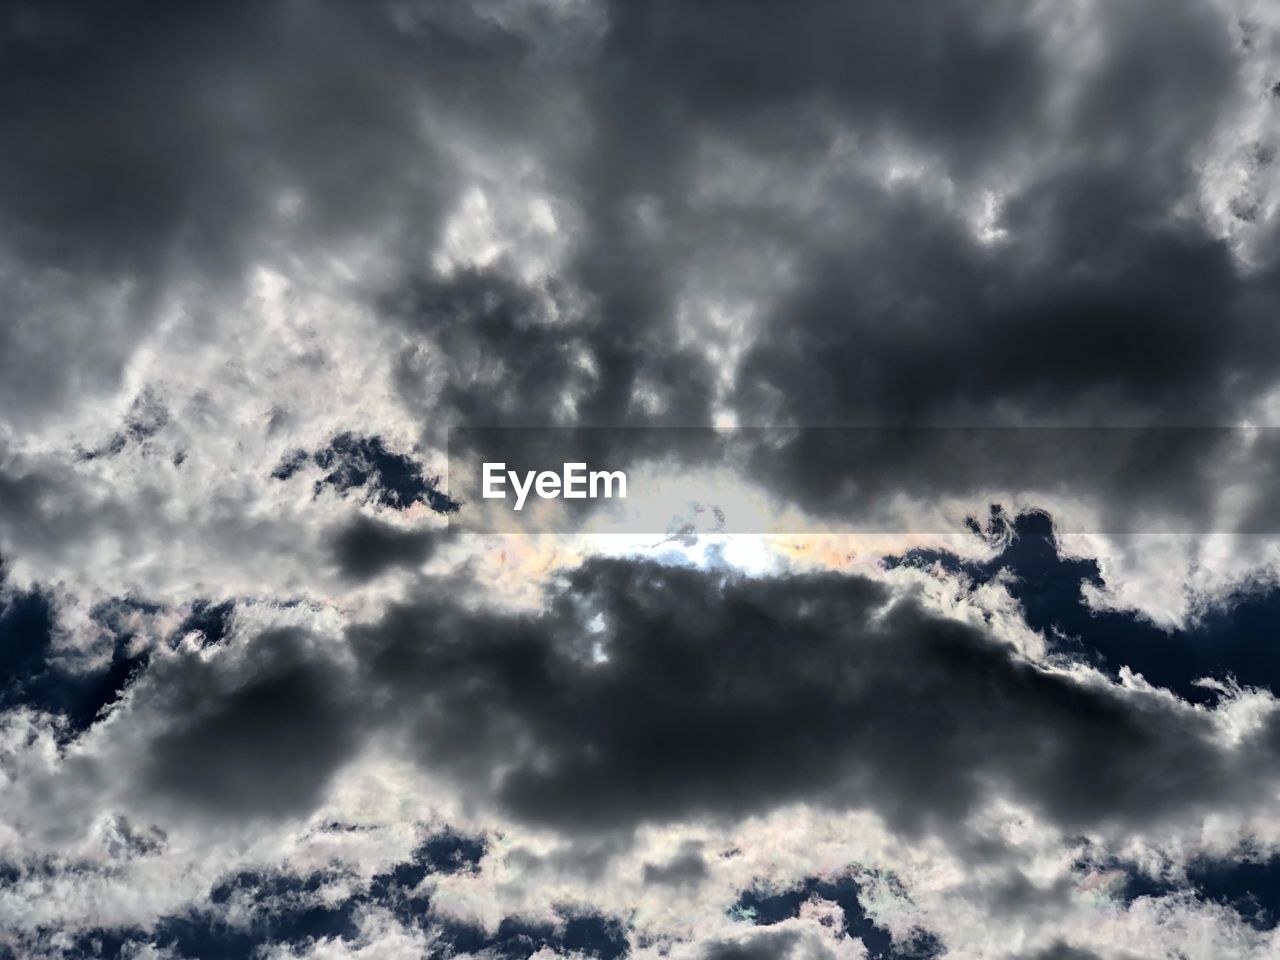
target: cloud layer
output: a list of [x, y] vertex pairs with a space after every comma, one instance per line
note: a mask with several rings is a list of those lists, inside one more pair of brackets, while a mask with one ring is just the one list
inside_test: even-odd
[[[1275, 443], [1280, 24], [1270, 5], [1243, 0], [789, 4], [595, 0], [216, 3], [198, 9], [60, 1], [11, 4], [0, 20], [0, 304], [0, 957], [337, 957], [1012, 958], [1261, 957], [1275, 953], [1278, 881]], [[666, 534], [592, 535], [590, 516], [536, 536], [467, 533], [476, 506], [450, 480], [449, 440], [463, 428], [594, 427], [593, 456], [650, 471]], [[678, 502], [679, 482], [707, 466], [678, 427], [762, 427], [713, 503]], [[784, 536], [723, 533], [760, 503]], [[967, 428], [1027, 428], [1031, 445], [985, 443]], [[883, 506], [898, 524], [838, 537]], [[911, 446], [908, 429], [949, 430], [942, 446]], [[676, 521], [696, 512], [717, 519], [710, 535]], [[1061, 445], [1064, 427], [1112, 444]]]

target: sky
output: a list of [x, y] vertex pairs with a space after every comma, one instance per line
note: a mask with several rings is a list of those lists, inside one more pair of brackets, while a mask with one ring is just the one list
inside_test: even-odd
[[[194, 4], [12, 0], [0, 6], [0, 750], [0, 960], [390, 960], [455, 957], [482, 960], [1252, 960], [1280, 954], [1280, 193], [1280, 9], [1264, 0], [645, 0], [264, 0]], [[626, 503], [538, 503], [518, 518], [467, 488], [463, 460], [500, 439], [513, 462], [533, 457], [549, 428], [630, 482]]]

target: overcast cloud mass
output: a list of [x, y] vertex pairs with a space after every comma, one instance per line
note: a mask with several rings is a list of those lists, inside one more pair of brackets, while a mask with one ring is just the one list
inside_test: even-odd
[[[14, 0], [0, 6], [0, 763], [0, 960], [381, 960], [385, 958], [767, 960], [1252, 960], [1280, 955], [1280, 127], [1280, 8], [1263, 0], [864, 0], [454, 0], [108, 3]], [[454, 453], [475, 452], [462, 428], [504, 428], [511, 460], [533, 455], [535, 428], [576, 428], [591, 464], [626, 470], [648, 514], [626, 533], [601, 534], [604, 512], [537, 505], [526, 528], [489, 525]], [[736, 443], [728, 468], [691, 437]]]

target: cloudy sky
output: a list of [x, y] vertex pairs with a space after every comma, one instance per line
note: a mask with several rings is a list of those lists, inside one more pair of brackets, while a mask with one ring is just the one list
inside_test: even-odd
[[[457, 0], [262, 0], [197, 4], [10, 0], [0, 11], [0, 770], [0, 958], [399, 960], [403, 958], [761, 960], [1247, 960], [1280, 955], [1280, 271], [1280, 9], [1265, 0]], [[501, 428], [510, 458], [528, 458], [541, 429], [567, 430], [593, 465], [629, 470], [636, 514], [542, 504], [519, 524], [465, 487], [460, 457], [478, 452], [477, 428]]]

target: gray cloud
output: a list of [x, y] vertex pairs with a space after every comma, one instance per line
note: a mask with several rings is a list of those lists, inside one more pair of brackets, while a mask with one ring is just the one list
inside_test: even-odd
[[362, 515], [337, 531], [333, 537], [333, 558], [342, 574], [351, 579], [359, 581], [368, 580], [394, 567], [420, 565], [430, 557], [435, 547], [436, 535], [429, 531], [405, 531]]
[[354, 704], [344, 686], [339, 666], [321, 657], [297, 632], [275, 631], [259, 636], [253, 646], [252, 661], [208, 660], [189, 654], [155, 665], [135, 695], [134, 709], [158, 725], [145, 750], [135, 787], [143, 797], [154, 797], [229, 823], [258, 816], [277, 816], [313, 808], [331, 773], [358, 745], [359, 729], [350, 721]]
[[772, 960], [779, 957], [791, 957], [800, 939], [799, 932], [789, 930], [756, 935], [740, 941], [712, 943], [703, 954], [704, 960]]
[[[380, 623], [351, 631], [367, 680], [411, 726], [423, 765], [448, 772], [484, 791], [501, 770], [492, 798], [521, 818], [570, 830], [621, 827], [699, 816], [743, 816], [794, 801], [874, 809], [901, 828], [949, 831], [994, 790], [1035, 807], [1067, 831], [1146, 826], [1217, 805], [1258, 802], [1276, 766], [1270, 728], [1230, 752], [1215, 744], [1210, 718], [1159, 695], [1132, 691], [1043, 669], [976, 628], [926, 612], [915, 600], [892, 598], [871, 580], [833, 575], [754, 580], [636, 562], [594, 560], [572, 574], [542, 617], [527, 619], [460, 613], [443, 602], [426, 602], [394, 610]], [[597, 615], [605, 624], [597, 636], [586, 624]]]
[[[1087, 26], [1015, 4], [956, 4], [928, 12], [879, 3], [845, 11], [806, 1], [781, 16], [767, 6], [603, 5], [595, 34], [567, 18], [523, 18], [503, 7], [352, 11], [323, 3], [304, 17], [290, 4], [216, 6], [195, 18], [102, 12], [73, 4], [20, 7], [7, 22], [6, 95], [0, 109], [30, 129], [0, 169], [0, 227], [18, 265], [108, 278], [154, 300], [183, 278], [207, 292], [213, 329], [254, 260], [276, 264], [358, 238], [375, 242], [386, 262], [354, 290], [407, 336], [393, 381], [426, 438], [456, 424], [708, 424], [719, 402], [745, 423], [1235, 421], [1273, 383], [1275, 266], [1243, 267], [1228, 238], [1202, 217], [1174, 215], [1199, 197], [1205, 151], [1249, 96], [1240, 36], [1226, 15], [1194, 2], [1097, 10]], [[451, 271], [426, 268], [468, 177], [451, 155], [459, 143], [499, 164], [477, 178], [491, 191], [508, 188], [500, 165], [521, 157], [568, 225], [565, 260], [532, 282], [505, 259]], [[83, 382], [111, 383], [156, 311], [133, 303], [107, 351], [74, 359], [32, 325], [13, 331], [14, 384], [36, 365], [48, 382], [28, 404], [85, 364]], [[760, 314], [737, 336], [731, 367], [718, 369], [695, 338], [682, 336], [682, 308], [699, 329], [706, 302], [750, 300]], [[1007, 239], [994, 245], [977, 237], [968, 210], [987, 190], [1000, 197], [993, 224]], [[895, 151], [952, 192], [887, 183]], [[832, 160], [841, 137], [853, 137], [860, 150], [844, 167]], [[806, 177], [820, 185], [820, 206], [793, 196]], [[768, 260], [786, 261], [786, 280], [764, 279]], [[760, 184], [733, 174], [735, 160], [757, 171]]]
[[688, 845], [680, 852], [664, 863], [645, 864], [643, 876], [646, 883], [655, 883], [679, 887], [686, 886], [694, 886], [706, 880], [710, 875], [706, 862], [698, 844]]
[[[422, 117], [450, 98], [440, 92], [461, 83], [493, 106], [494, 121], [515, 118], [495, 106], [514, 89], [493, 65], [524, 55], [515, 39], [460, 8], [410, 35], [381, 10], [354, 11], [340, 4], [220, 3], [189, 14], [130, 2], [108, 11], [89, 3], [13, 5], [0, 22], [0, 118], [19, 134], [0, 164], [0, 254], [6, 266], [5, 299], [24, 321], [4, 327], [6, 396], [14, 415], [71, 399], [71, 386], [109, 388], [153, 327], [166, 296], [182, 293], [190, 310], [204, 315], [208, 340], [215, 342], [219, 317], [243, 296], [243, 272], [256, 261], [286, 265], [294, 258], [337, 253], [343, 243], [370, 235], [420, 251], [433, 238], [458, 176], [441, 143], [427, 134]], [[37, 322], [44, 313], [56, 314], [53, 323]]]
[[[85, 797], [146, 807], [158, 817], [236, 825], [307, 816], [366, 744], [393, 745], [479, 808], [611, 856], [639, 826], [731, 822], [802, 803], [818, 813], [869, 808], [903, 837], [965, 840], [965, 819], [1001, 797], [1026, 806], [1044, 829], [1139, 835], [1221, 814], [1268, 809], [1280, 734], [1269, 715], [1227, 747], [1218, 713], [1084, 671], [1029, 662], [989, 629], [956, 621], [866, 578], [812, 574], [749, 577], [626, 561], [587, 560], [550, 591], [545, 609], [519, 614], [462, 602], [457, 581], [418, 580], [388, 606], [381, 575], [444, 558], [443, 535], [350, 514], [338, 493], [358, 489], [382, 508], [438, 507], [410, 449], [430, 468], [450, 426], [644, 426], [1018, 423], [1194, 425], [1265, 421], [1277, 378], [1274, 42], [1262, 12], [1185, 0], [1117, 4], [728, 2], [222, 3], [196, 9], [55, 1], [12, 4], [0, 17], [0, 119], [12, 133], [0, 158], [0, 531], [19, 589], [46, 596], [68, 651], [89, 647], [78, 611], [109, 595], [158, 593], [156, 635], [205, 624], [220, 641], [162, 649], [65, 757], [4, 714], [4, 782], [28, 798], [15, 821], [108, 812], [21, 785], [67, 783], [101, 759]], [[1234, 479], [1269, 492], [1275, 471], [1213, 444], [1124, 458], [1114, 477], [1089, 457], [1045, 475], [1119, 523], [1156, 507], [1201, 523]], [[840, 480], [872, 461], [876, 493], [937, 497], [971, 478], [946, 458], [895, 460], [876, 448], [795, 444], [758, 452], [750, 474], [772, 496], [831, 518], [860, 509]], [[637, 862], [635, 875], [685, 898], [714, 896], [696, 853]], [[783, 931], [694, 946], [710, 957], [823, 955], [824, 944]], [[321, 607], [333, 632], [264, 628], [287, 596]], [[324, 475], [294, 482], [270, 477], [284, 453], [301, 446]], [[635, 451], [620, 433], [602, 440], [601, 457], [683, 451], [676, 440]], [[1272, 497], [1243, 510], [1247, 530], [1274, 525]], [[1009, 887], [1007, 914], [1029, 917], [1035, 896]], [[228, 641], [226, 600], [247, 597]], [[1089, 956], [1065, 945], [1042, 956]]]
[[1036, 953], [1028, 960], [1099, 960], [1099, 956], [1094, 952], [1075, 948], [1066, 944], [1060, 943]]
[[[581, 323], [532, 324], [529, 297], [499, 265], [492, 276], [420, 277], [414, 269], [386, 305], [443, 334], [452, 370], [445, 413], [465, 421], [555, 418], [551, 399], [581, 375], [572, 358], [583, 350], [597, 370], [582, 409], [594, 422], [651, 422], [635, 401], [645, 388], [668, 392], [668, 417], [707, 422], [715, 379], [696, 352], [676, 344], [678, 298], [732, 246], [786, 247], [797, 279], [764, 303], [765, 327], [743, 356], [732, 401], [743, 417], [820, 422], [990, 414], [1011, 404], [1050, 419], [1124, 408], [1150, 416], [1178, 397], [1179, 418], [1219, 420], [1271, 383], [1273, 269], [1243, 275], [1225, 240], [1174, 211], [1195, 196], [1198, 164], [1214, 133], [1244, 95], [1239, 41], [1221, 12], [1190, 2], [1094, 11], [1097, 22], [1068, 36], [1094, 45], [1087, 60], [1054, 49], [1049, 16], [1015, 4], [952, 4], [936, 11], [877, 4], [844, 10], [806, 1], [781, 14], [765, 5], [606, 4], [599, 43], [553, 57], [545, 39], [564, 23], [531, 27], [508, 12], [483, 14], [458, 6], [397, 16], [323, 4], [303, 14], [290, 3], [217, 5], [194, 17], [65, 3], [17, 6], [6, 21], [3, 115], [26, 132], [0, 166], [4, 242], [18, 264], [104, 276], [157, 292], [177, 274], [217, 291], [252, 261], [368, 233], [411, 265], [437, 243], [439, 222], [463, 176], [427, 115], [492, 148], [535, 156], [551, 193], [579, 212], [568, 265], [557, 282], [585, 307]], [[771, 184], [820, 175], [836, 136], [852, 130], [869, 149], [896, 144], [963, 191], [1000, 187], [1007, 244], [983, 247], [955, 212], [922, 193], [884, 188], [881, 170], [829, 179], [819, 219], [726, 181], [730, 203], [693, 203], [711, 140], [766, 167]], [[460, 367], [469, 348], [484, 350], [512, 367], [504, 387], [484, 392]], [[47, 343], [28, 330], [9, 353], [28, 364]], [[652, 203], [663, 227], [655, 232], [634, 216], [638, 204]], [[122, 339], [135, 341], [145, 330], [132, 320]], [[576, 110], [573, 137], [563, 137], [566, 113]]]
[[1160, 692], [1122, 689], [1093, 674], [1072, 675], [1031, 663], [986, 631], [940, 616], [870, 580], [836, 574], [755, 579], [633, 561], [593, 560], [570, 574], [539, 616], [516, 616], [467, 610], [445, 594], [393, 608], [383, 619], [349, 631], [356, 672], [331, 660], [324, 644], [281, 633], [261, 636], [236, 656], [179, 659], [151, 672], [133, 696], [134, 716], [162, 724], [146, 754], [144, 785], [156, 794], [213, 816], [304, 813], [335, 768], [363, 742], [392, 729], [426, 771], [452, 780], [465, 794], [516, 818], [573, 836], [704, 817], [732, 820], [801, 801], [834, 809], [872, 809], [900, 830], [960, 838], [965, 819], [997, 795], [1025, 804], [1065, 831], [1137, 830], [1264, 802], [1277, 772], [1275, 731], [1270, 721], [1232, 748], [1221, 744], [1211, 715]]

